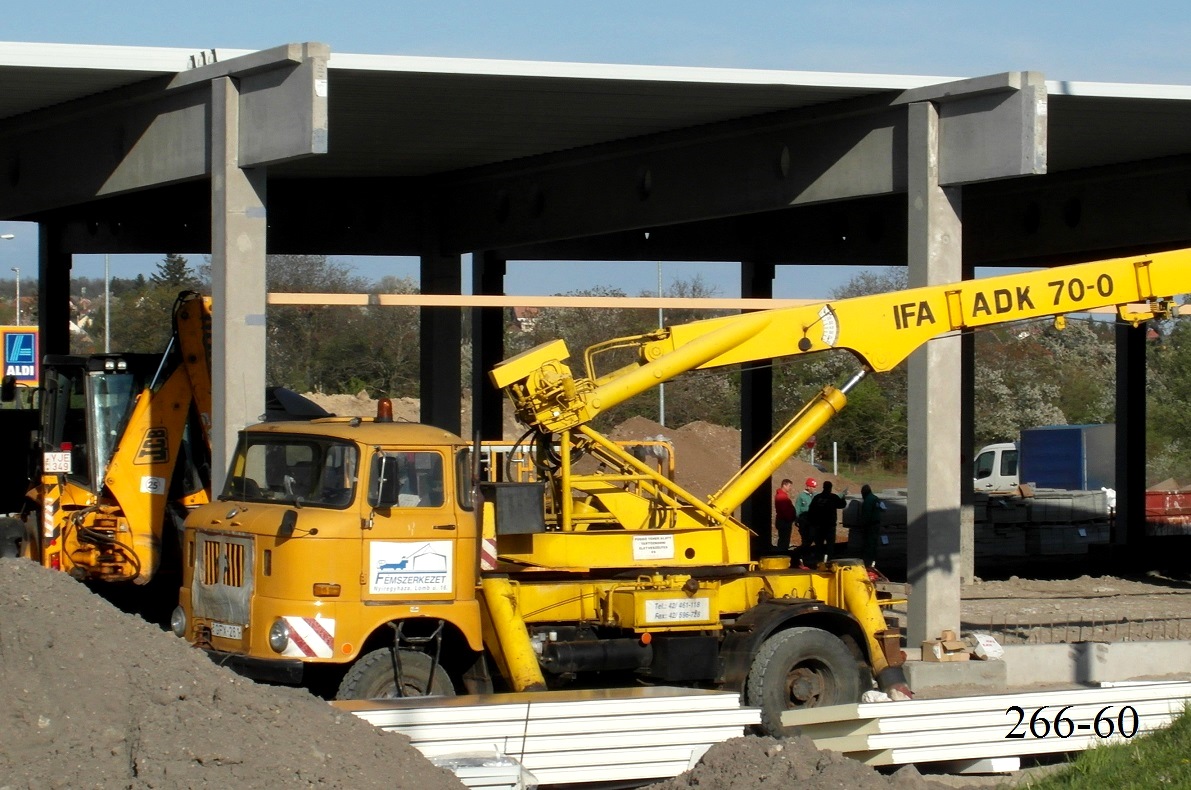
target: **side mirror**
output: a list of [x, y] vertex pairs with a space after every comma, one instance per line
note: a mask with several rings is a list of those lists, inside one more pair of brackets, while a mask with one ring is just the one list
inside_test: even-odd
[[298, 517], [298, 512], [295, 510], [287, 510], [282, 517], [278, 531], [278, 536], [283, 539], [289, 538], [293, 536], [295, 530]]
[[398, 465], [394, 457], [381, 452], [376, 452], [373, 456], [371, 466], [368, 501], [369, 506], [374, 509], [381, 509], [392, 508], [398, 504], [399, 489], [398, 478]]
[[0, 383], [0, 401], [7, 402], [13, 402], [16, 398], [16, 380], [15, 376], [5, 375]]

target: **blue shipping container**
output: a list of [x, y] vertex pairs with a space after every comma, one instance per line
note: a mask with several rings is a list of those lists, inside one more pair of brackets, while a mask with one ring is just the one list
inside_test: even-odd
[[1019, 446], [1020, 480], [1038, 487], [1071, 490], [1098, 490], [1102, 488], [1115, 488], [1115, 424], [1086, 424], [1050, 426], [1026, 429], [1021, 432]]

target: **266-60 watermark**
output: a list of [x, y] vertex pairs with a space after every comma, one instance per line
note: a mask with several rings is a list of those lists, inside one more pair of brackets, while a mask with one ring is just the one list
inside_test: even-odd
[[1042, 706], [1027, 718], [1027, 709], [1014, 705], [1006, 709], [1007, 717], [1016, 714], [1017, 720], [1004, 737], [1008, 739], [1043, 738], [1050, 736], [1068, 738], [1078, 734], [1094, 735], [1100, 738], [1107, 738], [1118, 735], [1127, 739], [1137, 735], [1140, 722], [1136, 709], [1128, 704], [1117, 709], [1113, 706], [1106, 706], [1100, 709], [1092, 721], [1077, 721], [1066, 714], [1073, 706], [1066, 706], [1058, 710], [1052, 717], [1044, 713], [1050, 706]]

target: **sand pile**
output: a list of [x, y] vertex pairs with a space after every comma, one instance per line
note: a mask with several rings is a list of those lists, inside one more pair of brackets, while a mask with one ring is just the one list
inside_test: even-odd
[[0, 677], [6, 698], [0, 709], [0, 787], [9, 788], [339, 788], [416, 788], [420, 790], [457, 790], [463, 785], [450, 773], [431, 764], [400, 735], [383, 732], [301, 690], [258, 685], [214, 664], [179, 639], [117, 609], [65, 574], [44, 569], [26, 560], [0, 559]]

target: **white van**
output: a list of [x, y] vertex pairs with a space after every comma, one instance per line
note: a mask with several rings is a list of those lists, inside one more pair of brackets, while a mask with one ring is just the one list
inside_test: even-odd
[[974, 460], [974, 485], [977, 490], [1006, 490], [1015, 488], [1019, 484], [1018, 463], [1018, 448], [1016, 443], [997, 443], [983, 446]]

